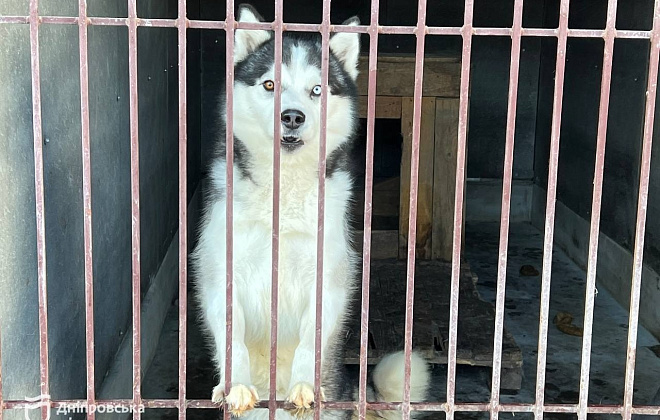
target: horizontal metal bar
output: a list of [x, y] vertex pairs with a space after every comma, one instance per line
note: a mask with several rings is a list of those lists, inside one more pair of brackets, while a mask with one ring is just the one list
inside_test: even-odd
[[[512, 36], [514, 30], [509, 27], [481, 27], [471, 29], [474, 36]], [[96, 17], [87, 17], [87, 25], [98, 26], [128, 26], [128, 18]], [[188, 28], [199, 29], [226, 30], [226, 21], [192, 20], [186, 19]], [[568, 38], [604, 38], [606, 34], [606, 29], [568, 29]], [[521, 28], [522, 37], [558, 37], [558, 28]], [[377, 26], [377, 33], [383, 34], [414, 35], [418, 29], [414, 26]], [[282, 23], [282, 31], [301, 32], [321, 32], [321, 24], [287, 23]], [[178, 27], [178, 21], [174, 19], [147, 19], [137, 18], [137, 26], [150, 27]], [[616, 30], [613, 38], [626, 39], [650, 39], [652, 35], [651, 31], [637, 30]], [[424, 26], [424, 32], [428, 35], [450, 35], [457, 36], [461, 35], [462, 27], [442, 27]], [[369, 26], [354, 26], [330, 25], [329, 29], [330, 33], [369, 33]], [[78, 17], [48, 16], [40, 16], [40, 23], [49, 24], [78, 24]], [[234, 25], [235, 29], [254, 29], [273, 30], [275, 23], [265, 22], [236, 22]], [[29, 16], [0, 16], [0, 24], [29, 24]]]
[[[143, 408], [153, 409], [168, 408], [179, 408], [179, 399], [142, 399]], [[491, 407], [490, 401], [481, 403], [467, 403], [455, 404], [450, 408], [455, 412], [488, 412]], [[449, 404], [440, 402], [411, 402], [410, 406], [413, 411], [446, 411], [450, 409]], [[510, 404], [499, 404], [496, 409], [498, 412], [511, 413], [534, 412], [535, 404]], [[591, 414], [621, 414], [625, 408], [621, 405], [592, 405], [587, 407], [587, 412]], [[571, 413], [576, 414], [578, 410], [578, 404], [549, 404], [542, 407], [545, 413]], [[222, 406], [209, 400], [202, 400], [192, 399], [186, 401], [186, 409], [218, 409]], [[367, 402], [367, 410], [400, 410], [402, 402]], [[357, 402], [340, 401], [342, 402], [322, 402], [322, 409], [357, 410]], [[646, 415], [660, 415], [660, 406], [639, 405], [632, 407], [631, 414]], [[35, 403], [25, 400], [4, 400], [2, 409], [23, 409]], [[109, 400], [96, 400], [97, 406], [103, 405], [117, 407], [132, 405], [132, 399], [111, 399]], [[57, 407], [63, 404], [78, 404], [82, 405], [86, 403], [86, 399], [73, 399], [71, 400], [50, 400], [51, 407]], [[276, 406], [280, 409], [290, 409], [294, 408], [293, 404], [278, 399]], [[256, 408], [268, 408], [269, 401], [264, 400], [257, 403]]]

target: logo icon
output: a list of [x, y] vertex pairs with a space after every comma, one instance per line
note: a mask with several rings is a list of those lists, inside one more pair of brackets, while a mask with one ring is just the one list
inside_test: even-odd
[[[50, 407], [50, 394], [43, 394], [35, 397], [26, 397], [25, 400], [32, 404], [26, 404], [24, 411], [24, 416], [26, 420], [30, 420], [29, 411], [33, 409], [37, 409], [43, 407]], [[46, 420], [50, 420], [50, 409], [48, 409], [47, 412]]]

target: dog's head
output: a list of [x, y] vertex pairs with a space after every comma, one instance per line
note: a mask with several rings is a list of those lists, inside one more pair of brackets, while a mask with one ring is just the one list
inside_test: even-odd
[[[250, 153], [272, 155], [273, 141], [280, 142], [284, 157], [298, 155], [318, 156], [321, 127], [321, 94], [323, 89], [327, 89], [327, 131], [326, 144], [328, 155], [353, 136], [357, 125], [357, 91], [356, 84], [358, 59], [360, 50], [358, 33], [334, 33], [329, 40], [329, 86], [322, 86], [321, 61], [322, 51], [320, 34], [283, 33], [281, 81], [281, 115], [274, 116], [274, 72], [274, 39], [272, 31], [239, 29], [235, 31], [234, 65], [235, 72], [233, 118], [235, 137], [239, 139]], [[264, 19], [250, 6], [243, 5], [239, 7], [238, 22], [259, 22]], [[274, 126], [276, 119], [280, 125], [280, 138], [274, 140]], [[345, 25], [357, 25], [359, 21], [356, 17], [345, 21]]]

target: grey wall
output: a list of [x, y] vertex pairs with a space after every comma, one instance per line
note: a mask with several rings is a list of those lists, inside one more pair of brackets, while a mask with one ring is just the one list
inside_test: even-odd
[[[640, 164], [641, 142], [649, 49], [647, 40], [616, 40], [614, 48], [612, 80], [605, 161], [601, 231], [630, 251], [633, 246]], [[595, 158], [595, 153], [603, 53], [603, 40], [573, 39], [568, 40], [558, 177], [558, 199], [586, 220], [590, 220]], [[536, 162], [535, 181], [544, 188], [547, 183], [550, 130], [554, 77], [556, 41], [547, 39], [542, 45], [536, 144]], [[654, 163], [651, 182], [646, 261], [660, 269], [660, 239], [657, 234], [660, 222], [652, 216], [660, 204], [658, 185], [660, 174]], [[652, 2], [647, 0], [620, 3], [617, 19], [617, 29], [651, 29]], [[574, 28], [604, 28], [606, 4], [577, 0], [571, 3], [569, 27]], [[547, 7], [546, 26], [556, 25], [557, 1], [550, 0]]]
[[[85, 398], [84, 282], [78, 34], [77, 25], [40, 25], [41, 81], [44, 148], [44, 176], [51, 396], [57, 399]], [[2, 329], [2, 364], [4, 397], [20, 399], [39, 394], [37, 279], [29, 29], [27, 25], [1, 25], [0, 31], [0, 180], [0, 322]], [[95, 318], [95, 370], [98, 389], [121, 341], [131, 330], [131, 235], [130, 156], [127, 27], [89, 27], [89, 101], [91, 137]], [[138, 55], [141, 222], [141, 278], [143, 295], [160, 264], [178, 225], [177, 41], [175, 29], [138, 28]], [[189, 93], [189, 189], [191, 195], [199, 178], [199, 94], [198, 36], [190, 35]], [[176, 1], [140, 1], [138, 12], [139, 17], [176, 17]], [[125, 2], [89, 1], [89, 15], [126, 17]], [[74, 1], [42, 0], [40, 10], [43, 15], [77, 15], [77, 7]], [[9, 0], [0, 0], [0, 14], [26, 14], [28, 8]]]

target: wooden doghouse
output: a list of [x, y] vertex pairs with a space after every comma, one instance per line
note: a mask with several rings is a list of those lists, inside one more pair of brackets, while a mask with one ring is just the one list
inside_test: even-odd
[[[460, 58], [437, 58], [429, 57], [424, 60], [422, 114], [420, 140], [416, 258], [421, 259], [436, 259], [450, 261], [452, 252], [458, 120], [459, 116]], [[399, 209], [391, 205], [382, 206], [385, 212], [398, 212], [399, 220], [398, 230], [374, 230], [372, 238], [372, 254], [374, 258], [406, 258], [409, 220], [410, 165], [413, 121], [415, 62], [415, 55], [379, 55], [378, 61], [375, 115], [377, 119], [401, 119], [401, 131], [403, 139], [400, 178], [381, 185], [374, 185], [374, 201], [380, 196], [387, 200], [387, 188], [399, 188]], [[358, 88], [360, 96], [360, 118], [367, 118], [368, 72], [368, 55], [360, 58], [360, 74], [358, 78]]]

